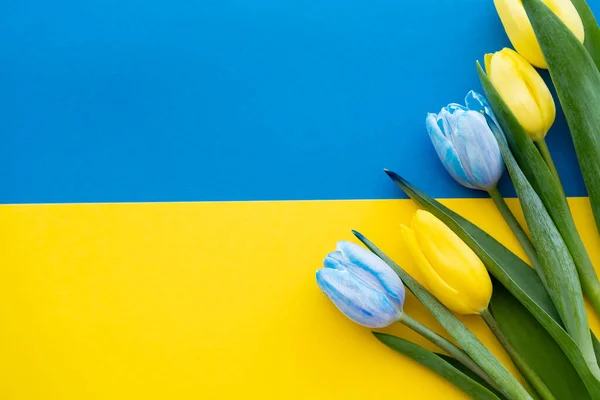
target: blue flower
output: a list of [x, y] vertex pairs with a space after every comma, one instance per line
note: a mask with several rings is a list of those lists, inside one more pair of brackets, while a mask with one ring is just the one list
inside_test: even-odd
[[401, 313], [405, 297], [405, 288], [399, 277], [387, 264], [374, 254], [358, 245], [345, 241], [337, 243], [337, 250], [328, 254], [324, 261], [325, 268], [318, 270], [316, 275], [317, 283], [320, 288], [338, 308], [342, 313], [355, 322], [368, 328], [380, 328], [385, 327], [396, 321]]
[[454, 179], [464, 186], [470, 188], [488, 191], [496, 186], [504, 170], [504, 165], [498, 144], [485, 119], [484, 114], [488, 115], [498, 126], [497, 121], [490, 107], [484, 97], [474, 91], [470, 91], [465, 98], [466, 106], [452, 103], [442, 109], [438, 115], [431, 113], [427, 116], [426, 122], [427, 130], [438, 155], [444, 166]]

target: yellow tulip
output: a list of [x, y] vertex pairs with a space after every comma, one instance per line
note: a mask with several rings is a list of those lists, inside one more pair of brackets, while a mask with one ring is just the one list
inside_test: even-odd
[[[526, 12], [522, 4], [521, 0], [494, 0], [495, 6], [507, 34], [511, 42], [517, 51], [533, 65], [540, 68], [548, 68], [548, 67]], [[570, 0], [542, 0], [572, 32], [577, 37], [579, 41], [583, 43], [585, 37], [583, 24], [579, 15]]]
[[441, 221], [429, 212], [420, 209], [415, 215], [411, 225], [412, 229], [402, 225], [402, 233], [413, 258], [420, 268], [426, 280], [426, 285], [432, 294], [449, 309], [460, 314], [479, 314], [487, 309], [492, 293], [492, 285], [488, 272], [480, 259], [454, 232]]
[[547, 86], [537, 71], [526, 60], [513, 50], [505, 48], [495, 53], [485, 55], [485, 66], [488, 77], [519, 122], [534, 142], [543, 139], [554, 122], [556, 114], [555, 103]]

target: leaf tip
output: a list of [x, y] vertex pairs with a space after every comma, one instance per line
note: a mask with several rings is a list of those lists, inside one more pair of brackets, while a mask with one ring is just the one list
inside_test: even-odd
[[390, 170], [386, 169], [384, 169], [384, 171], [394, 182], [399, 183], [404, 183], [404, 179], [401, 176], [394, 172]]
[[372, 334], [376, 339], [385, 344], [387, 344], [387, 340], [390, 339], [394, 338], [394, 336], [389, 334], [373, 331], [371, 331]]
[[361, 233], [356, 230], [351, 230], [351, 231], [355, 237], [357, 237], [360, 241], [364, 241], [365, 237]]

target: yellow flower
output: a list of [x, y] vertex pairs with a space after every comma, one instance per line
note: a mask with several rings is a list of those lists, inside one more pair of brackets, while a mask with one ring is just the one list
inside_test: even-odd
[[495, 53], [485, 55], [485, 66], [488, 77], [519, 122], [533, 140], [537, 141], [543, 139], [554, 122], [556, 113], [555, 104], [549, 89], [539, 74], [526, 60], [513, 50], [505, 48]]
[[478, 314], [487, 309], [492, 293], [492, 284], [488, 273], [483, 263], [478, 257], [456, 234], [441, 221], [429, 212], [419, 209], [412, 220], [411, 228], [401, 225], [403, 235], [412, 256], [425, 277], [426, 283], [431, 293], [435, 296], [449, 309], [460, 314]]
[[[548, 68], [541, 49], [521, 0], [494, 0], [495, 6], [507, 34], [511, 42], [517, 51], [533, 65], [540, 68]], [[579, 15], [570, 0], [542, 0], [572, 32], [577, 37], [579, 41], [583, 43], [585, 37], [583, 24]]]

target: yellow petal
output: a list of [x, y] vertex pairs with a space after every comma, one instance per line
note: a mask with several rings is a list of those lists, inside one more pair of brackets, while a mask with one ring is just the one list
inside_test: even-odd
[[[544, 57], [526, 12], [522, 4], [521, 0], [493, 0], [496, 8], [506, 32], [511, 42], [517, 51], [532, 64], [539, 68], [547, 68], [547, 64]], [[579, 15], [570, 0], [542, 0], [566, 25], [583, 44], [585, 38], [583, 24]]]
[[448, 285], [437, 273], [425, 257], [419, 248], [415, 234], [411, 229], [401, 224], [401, 230], [406, 244], [413, 259], [420, 269], [426, 281], [429, 291], [443, 304], [448, 308], [453, 311], [460, 314], [472, 314], [476, 312], [465, 303], [458, 292]]
[[548, 87], [541, 76], [530, 63], [513, 50], [505, 48], [500, 52], [508, 56], [512, 59], [516, 66], [531, 95], [534, 99], [538, 107], [543, 124], [541, 129], [535, 133], [529, 133], [534, 141], [543, 138], [554, 122], [556, 114], [556, 110], [554, 100]]
[[484, 55], [484, 62], [486, 73], [488, 76], [491, 75], [491, 61], [493, 57], [494, 54], [489, 53]]
[[571, 31], [582, 44], [585, 38], [585, 30], [581, 19], [576, 9], [571, 0], [542, 0], [561, 20]]
[[547, 64], [545, 60], [541, 49], [538, 43], [534, 32], [525, 10], [520, 0], [494, 0], [496, 9], [508, 36], [515, 49], [532, 64], [540, 68], [547, 68]]
[[[544, 137], [547, 132], [547, 122], [544, 118], [531, 87], [529, 85], [529, 75], [531, 75], [531, 71], [526, 71], [526, 75], [522, 74], [523, 64], [515, 62], [515, 58], [518, 57], [525, 62], [521, 57], [512, 50], [508, 49], [504, 49], [496, 53], [491, 57], [489, 70], [492, 72], [487, 74], [491, 81], [505, 102], [517, 119], [533, 140], [538, 140]], [[535, 75], [537, 72], [529, 65]]]
[[477, 255], [448, 227], [444, 223], [427, 211], [419, 210], [413, 219], [413, 230], [418, 246], [424, 257], [442, 280], [458, 293], [463, 303], [474, 313], [478, 313], [487, 308], [492, 292], [492, 284], [487, 270]]

